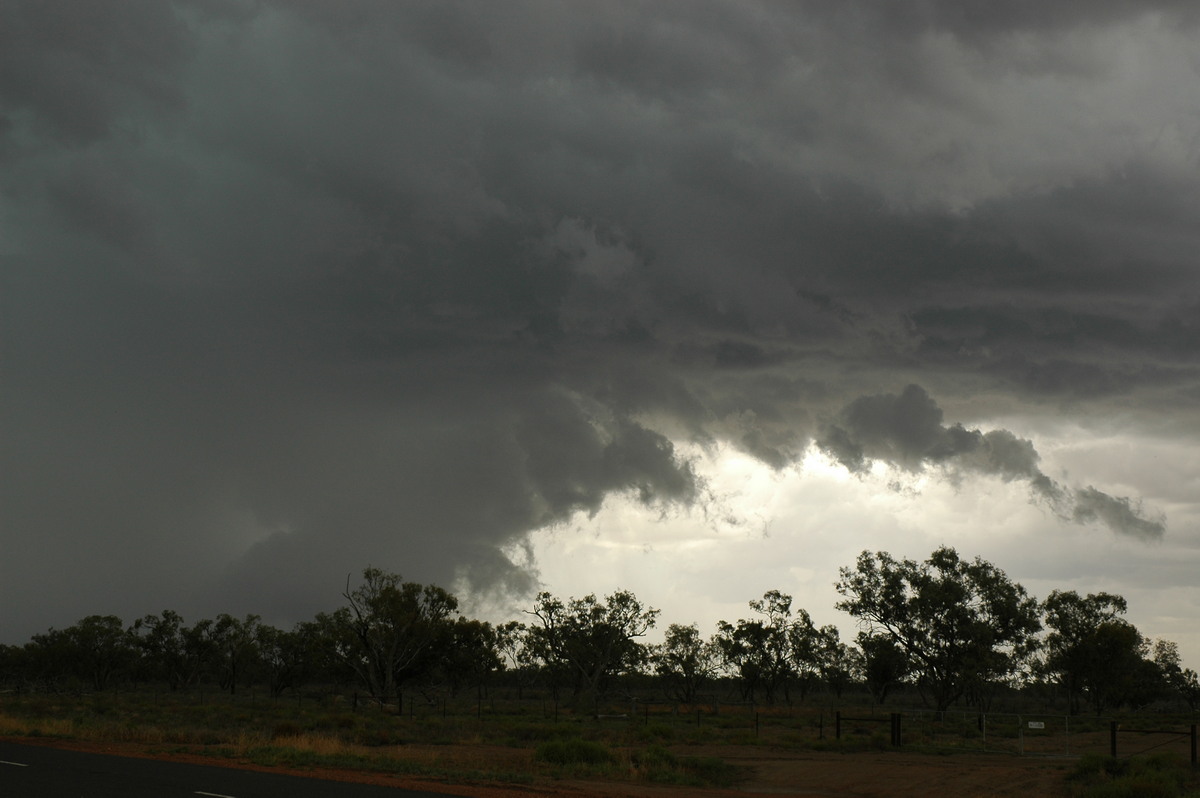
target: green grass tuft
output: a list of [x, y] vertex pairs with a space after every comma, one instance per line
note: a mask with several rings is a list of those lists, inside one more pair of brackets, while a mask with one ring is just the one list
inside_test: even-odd
[[535, 756], [537, 760], [560, 766], [581, 765], [606, 765], [615, 761], [615, 756], [608, 746], [595, 742], [576, 738], [563, 740], [552, 740], [541, 744], [536, 748]]
[[1083, 757], [1068, 778], [1070, 798], [1189, 798], [1200, 795], [1200, 774], [1178, 757], [1171, 755], [1161, 755], [1123, 759], [1091, 755]]
[[715, 757], [699, 757], [677, 756], [661, 746], [650, 746], [644, 750], [630, 752], [630, 760], [636, 778], [643, 781], [679, 786], [702, 787], [732, 787], [746, 776], [743, 770]]

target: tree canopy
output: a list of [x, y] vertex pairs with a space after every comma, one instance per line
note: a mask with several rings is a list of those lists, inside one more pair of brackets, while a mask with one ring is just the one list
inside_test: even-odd
[[1040, 605], [991, 562], [961, 559], [953, 548], [941, 547], [921, 562], [865, 551], [838, 575], [839, 609], [849, 612], [861, 626], [854, 642], [844, 642], [836, 624], [818, 625], [788, 594], [774, 588], [748, 603], [752, 615], [732, 622], [721, 621], [707, 638], [696, 624], [670, 624], [660, 645], [642, 643], [661, 615], [626, 590], [565, 600], [543, 591], [525, 614], [534, 621], [493, 624], [459, 615], [457, 598], [438, 586], [407, 582], [397, 574], [366, 567], [356, 585], [347, 577], [342, 606], [283, 631], [252, 614], [239, 618], [226, 614], [189, 624], [172, 609], [139, 618], [128, 627], [115, 615], [89, 615], [72, 626], [33, 636], [25, 646], [0, 646], [0, 683], [5, 687], [101, 691], [151, 683], [181, 691], [214, 684], [233, 694], [244, 686], [265, 685], [274, 696], [317, 683], [342, 688], [356, 683], [382, 704], [396, 700], [402, 688], [449, 693], [473, 687], [482, 699], [493, 686], [557, 690], [566, 685], [580, 706], [598, 711], [600, 694], [613, 689], [641, 691], [652, 685], [670, 700], [693, 703], [710, 690], [740, 692], [743, 701], [789, 702], [821, 684], [838, 699], [846, 689], [865, 688], [880, 704], [897, 690], [917, 687], [923, 700], [942, 710], [962, 700], [986, 710], [1002, 688], [1032, 688], [1064, 700], [1072, 713], [1085, 706], [1099, 713], [1122, 705], [1137, 708], [1159, 699], [1200, 706], [1200, 681], [1171, 641], [1148, 639], [1124, 617], [1127, 602], [1119, 595], [1056, 590]]
[[363, 571], [361, 584], [353, 590], [347, 588], [343, 595], [348, 604], [330, 615], [320, 617], [327, 632], [336, 642], [334, 649], [338, 658], [358, 676], [374, 697], [384, 701], [395, 695], [398, 688], [411, 673], [411, 669], [441, 632], [442, 625], [457, 608], [457, 599], [440, 587], [404, 581], [399, 575], [368, 567]]
[[594, 594], [563, 601], [546, 592], [539, 593], [533, 610], [528, 612], [541, 622], [528, 629], [528, 643], [546, 661], [559, 663], [567, 667], [575, 677], [575, 694], [586, 693], [594, 698], [605, 678], [622, 670], [639, 666], [646, 657], [646, 650], [637, 640], [655, 625], [659, 610], [645, 607], [631, 591], [619, 590], [600, 601]]
[[970, 690], [981, 691], [1018, 673], [1034, 648], [1040, 626], [1038, 604], [1020, 585], [1011, 581], [1002, 570], [978, 557], [969, 562], [962, 560], [953, 548], [940, 547], [925, 561], [897, 560], [885, 552], [861, 552], [854, 568], [842, 568], [835, 589], [846, 598], [835, 606], [857, 618], [869, 633], [885, 633], [907, 653], [920, 685], [943, 711]]
[[[1124, 597], [1102, 592], [1081, 597], [1077, 591], [1056, 591], [1044, 601], [1043, 608], [1049, 633], [1046, 638], [1041, 671], [1065, 689], [1071, 711], [1077, 712], [1082, 697], [1098, 715], [1106, 708], [1123, 703], [1140, 704], [1151, 698], [1165, 677], [1160, 668], [1149, 660], [1150, 644], [1133, 625], [1121, 617], [1127, 611]], [[1163, 651], [1164, 665], [1169, 656]]]

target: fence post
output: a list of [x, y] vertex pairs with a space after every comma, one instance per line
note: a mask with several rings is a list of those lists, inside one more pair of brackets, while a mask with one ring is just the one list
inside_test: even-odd
[[841, 736], [841, 719], [840, 710], [835, 711], [835, 739], [840, 740]]
[[1117, 722], [1113, 719], [1110, 723], [1110, 753], [1112, 758], [1117, 758]]
[[1197, 724], [1191, 724], [1190, 728], [1191, 758], [1191, 763], [1194, 768], [1197, 764]]
[[894, 711], [891, 715], [891, 742], [894, 747], [900, 747], [902, 736], [902, 714]]

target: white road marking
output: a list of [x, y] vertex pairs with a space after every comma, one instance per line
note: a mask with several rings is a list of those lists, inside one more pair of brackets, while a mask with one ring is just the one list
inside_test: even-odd
[[231, 796], [201, 791], [197, 791], [193, 794], [204, 796], [210, 796], [210, 798], [234, 798], [234, 796]]
[[24, 767], [28, 767], [28, 764], [15, 762], [7, 761], [0, 760], [0, 764], [13, 766]]

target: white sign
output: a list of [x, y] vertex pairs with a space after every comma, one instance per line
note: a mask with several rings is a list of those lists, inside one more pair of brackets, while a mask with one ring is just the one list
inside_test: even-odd
[[1028, 728], [1033, 729], [1045, 729], [1045, 723], [1040, 721], [1029, 721], [1028, 724]]

